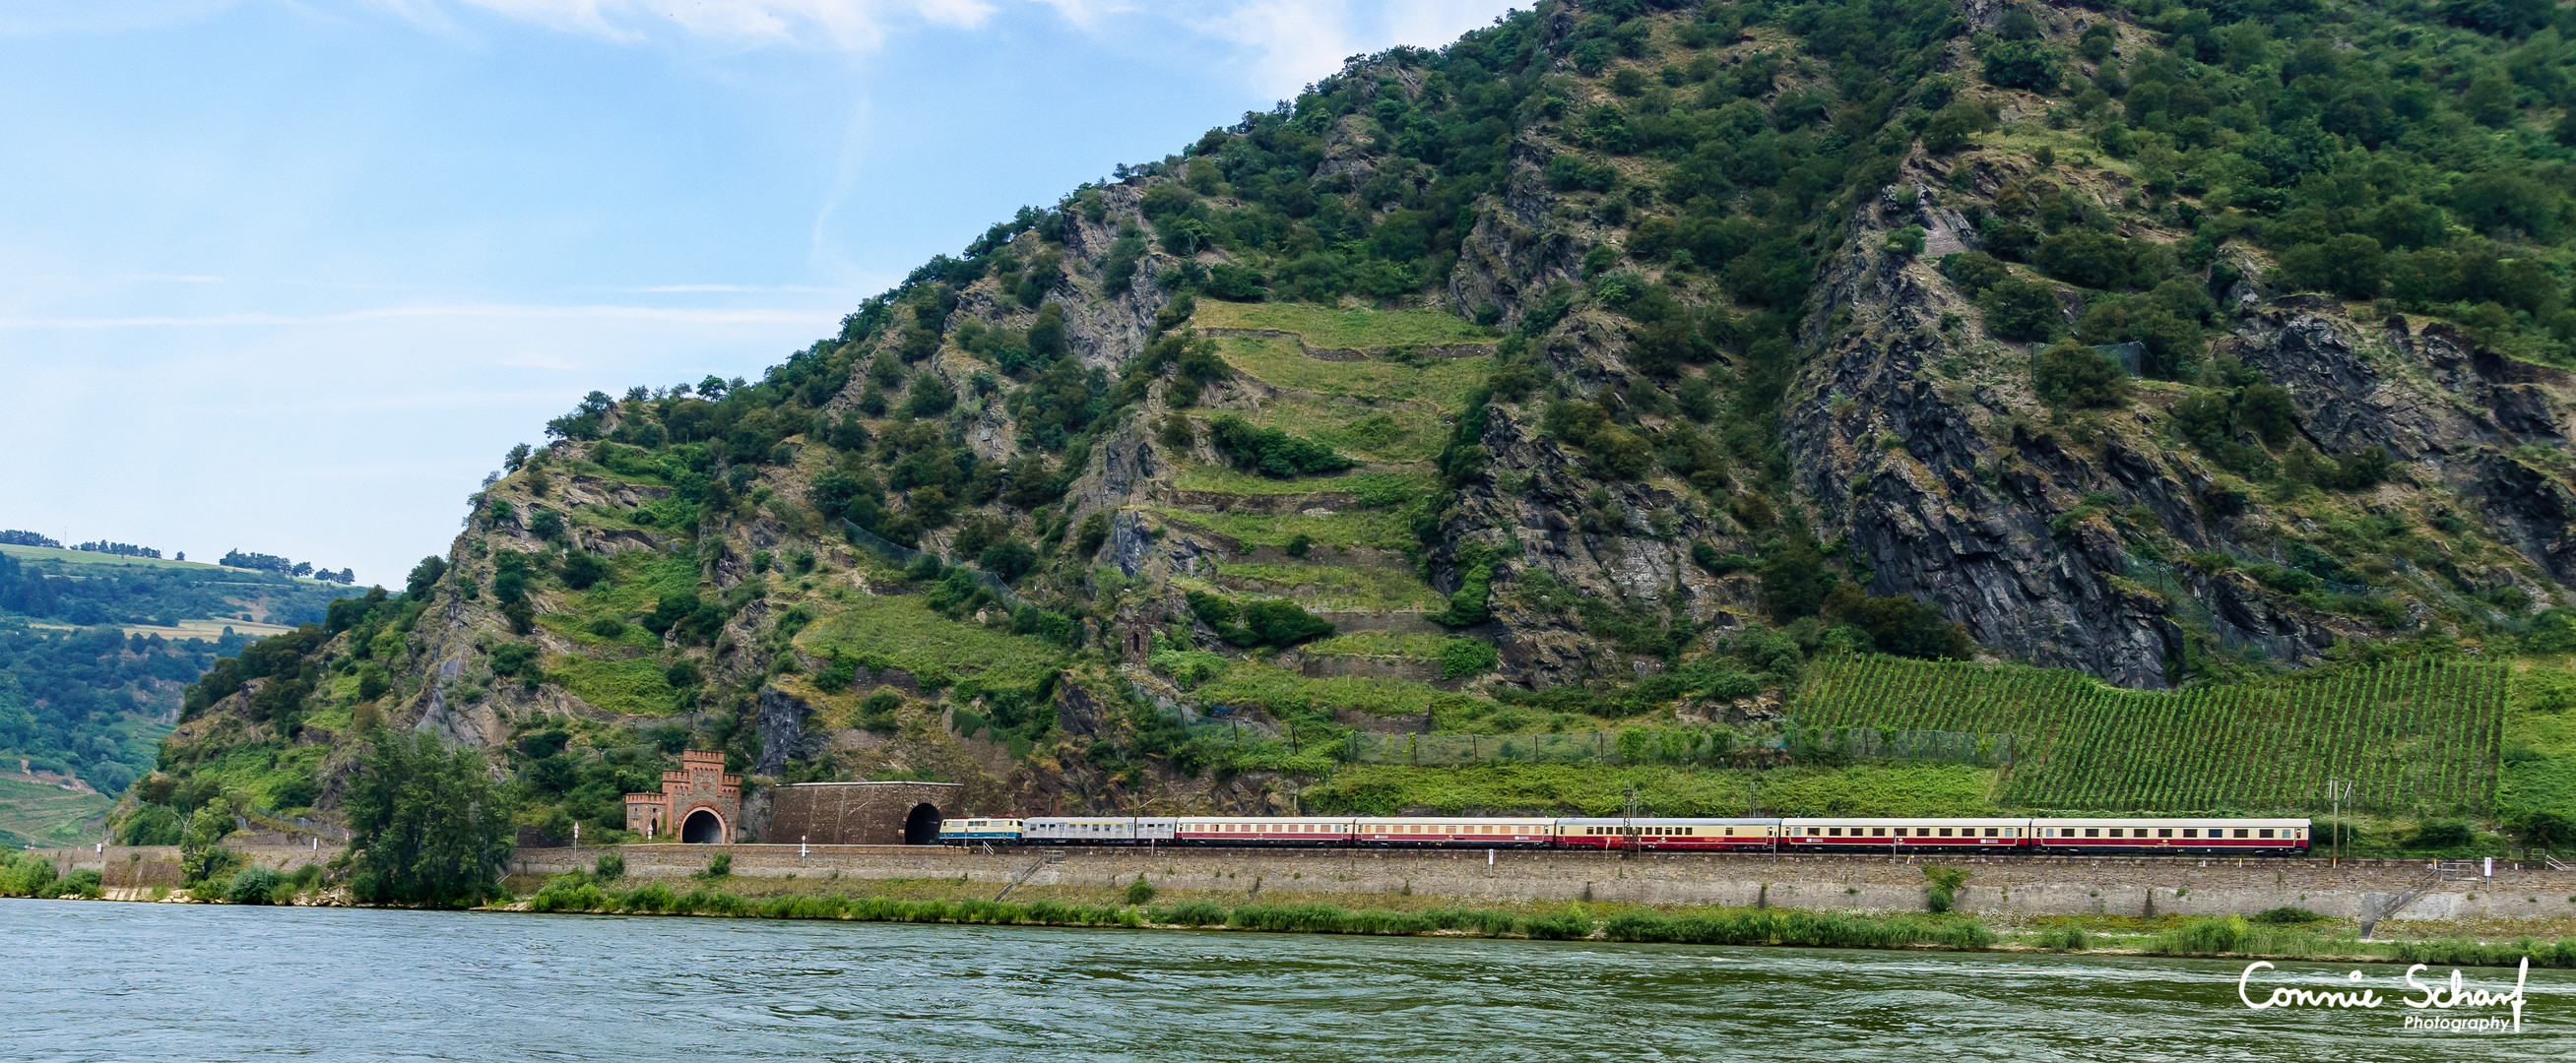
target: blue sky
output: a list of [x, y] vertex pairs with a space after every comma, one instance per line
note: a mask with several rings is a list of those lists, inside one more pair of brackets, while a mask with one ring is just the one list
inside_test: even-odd
[[1512, 6], [1500, 0], [49, 0], [0, 6], [0, 348], [0, 524], [78, 540], [113, 538], [210, 559], [233, 547], [285, 555], [397, 585], [412, 561], [445, 550], [480, 476], [588, 390], [755, 373], [836, 327], [838, 317], [936, 252], [953, 252], [1021, 204], [1043, 204], [1125, 162], [1149, 161], [1337, 69], [1343, 57], [1400, 44], [1440, 45]]

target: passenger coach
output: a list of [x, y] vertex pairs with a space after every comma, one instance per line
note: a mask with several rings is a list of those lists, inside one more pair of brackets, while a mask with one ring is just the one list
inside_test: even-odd
[[2289, 854], [2307, 852], [2312, 821], [2305, 819], [2185, 819], [2154, 817], [2125, 818], [2056, 818], [2031, 820], [2034, 852], [2091, 853]]
[[1357, 845], [1387, 847], [1541, 848], [1550, 845], [1556, 820], [1544, 818], [1418, 818], [1390, 817], [1351, 820]]
[[1827, 817], [1786, 818], [1296, 817], [978, 817], [944, 820], [938, 838], [951, 844], [999, 843], [1133, 845], [1152, 843], [1271, 847], [1552, 848], [1641, 851], [1962, 852], [2296, 855], [2310, 851], [2311, 822], [2305, 819], [2135, 818], [1895, 818]]
[[1351, 842], [1351, 822], [1346, 819], [1317, 818], [1227, 817], [1182, 817], [1174, 830], [1175, 842], [1268, 847], [1346, 845]]
[[1703, 850], [1769, 850], [1778, 836], [1779, 821], [1770, 819], [1594, 818], [1555, 820], [1557, 847], [1584, 849]]
[[2028, 844], [2029, 819], [1788, 818], [1780, 821], [1784, 847], [1817, 851], [1850, 850], [1874, 851], [1893, 850], [2010, 849]]
[[995, 817], [970, 817], [942, 820], [939, 836], [940, 842], [962, 844], [978, 842], [1017, 843], [1023, 835], [1022, 819]]
[[1021, 840], [1029, 843], [1066, 845], [1075, 844], [1125, 845], [1173, 840], [1178, 820], [1170, 818], [1095, 817], [1030, 817], [1022, 820]]

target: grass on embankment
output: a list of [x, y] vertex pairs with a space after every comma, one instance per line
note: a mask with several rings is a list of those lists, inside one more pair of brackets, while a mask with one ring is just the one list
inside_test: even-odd
[[1049, 898], [1023, 903], [970, 899], [907, 899], [839, 893], [748, 898], [699, 884], [684, 893], [658, 881], [627, 890], [604, 889], [579, 875], [557, 878], [524, 903], [527, 911], [699, 915], [755, 918], [1004, 925], [1217, 928], [1252, 931], [1410, 936], [1436, 933], [1557, 940], [1681, 941], [1700, 943], [1834, 947], [1984, 949], [1998, 939], [1978, 921], [1966, 918], [1907, 915], [1879, 916], [1777, 909], [1716, 911], [1675, 918], [1640, 910], [1612, 916], [1605, 926], [1580, 903], [1533, 916], [1498, 908], [1356, 909], [1321, 903], [1223, 905], [1207, 899], [1166, 904], [1077, 904]]
[[[1191, 929], [1396, 936], [1437, 935], [1777, 947], [2083, 952], [2196, 958], [2350, 960], [2465, 966], [2512, 966], [2527, 957], [2533, 966], [2576, 968], [2576, 938], [2553, 942], [2527, 937], [2501, 941], [2453, 939], [2369, 942], [2233, 917], [2193, 919], [2150, 935], [2104, 935], [2068, 922], [2014, 935], [1999, 934], [1980, 920], [1959, 914], [1833, 912], [1798, 909], [1709, 907], [1670, 912], [1642, 906], [1582, 903], [1474, 908], [1443, 906], [1438, 898], [1383, 898], [1402, 907], [1355, 908], [1291, 897], [1272, 903], [1225, 904], [1207, 897], [1152, 903], [1159, 890], [1131, 892], [1142, 903], [1122, 903], [1112, 890], [1104, 903], [1048, 897], [1022, 903], [971, 898], [799, 893], [750, 898], [696, 881], [684, 892], [660, 881], [620, 890], [580, 875], [560, 875], [514, 909], [542, 913], [650, 914], [875, 922]], [[916, 886], [962, 888], [958, 880], [906, 880]]]

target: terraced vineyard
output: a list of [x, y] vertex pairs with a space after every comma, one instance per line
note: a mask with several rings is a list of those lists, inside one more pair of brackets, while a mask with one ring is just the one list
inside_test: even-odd
[[2173, 692], [2145, 692], [2108, 687], [2072, 671], [1861, 657], [1817, 662], [1797, 697], [1794, 712], [1800, 726], [1866, 726], [2012, 734], [2015, 759], [2005, 778], [2001, 800], [2009, 806], [2041, 810], [2214, 811], [2323, 810], [2326, 779], [2354, 780], [2353, 803], [2359, 809], [2412, 816], [2486, 812], [2495, 792], [2508, 673], [2500, 666], [2417, 661], [2334, 674]]

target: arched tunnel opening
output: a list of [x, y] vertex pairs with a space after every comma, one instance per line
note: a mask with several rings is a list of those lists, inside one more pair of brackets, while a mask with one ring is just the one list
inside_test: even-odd
[[928, 845], [937, 843], [942, 817], [938, 809], [931, 804], [923, 803], [915, 806], [908, 815], [904, 827], [904, 845]]
[[724, 841], [724, 832], [721, 818], [711, 810], [701, 808], [691, 812], [683, 823], [680, 834], [681, 842], [691, 844], [714, 844]]

